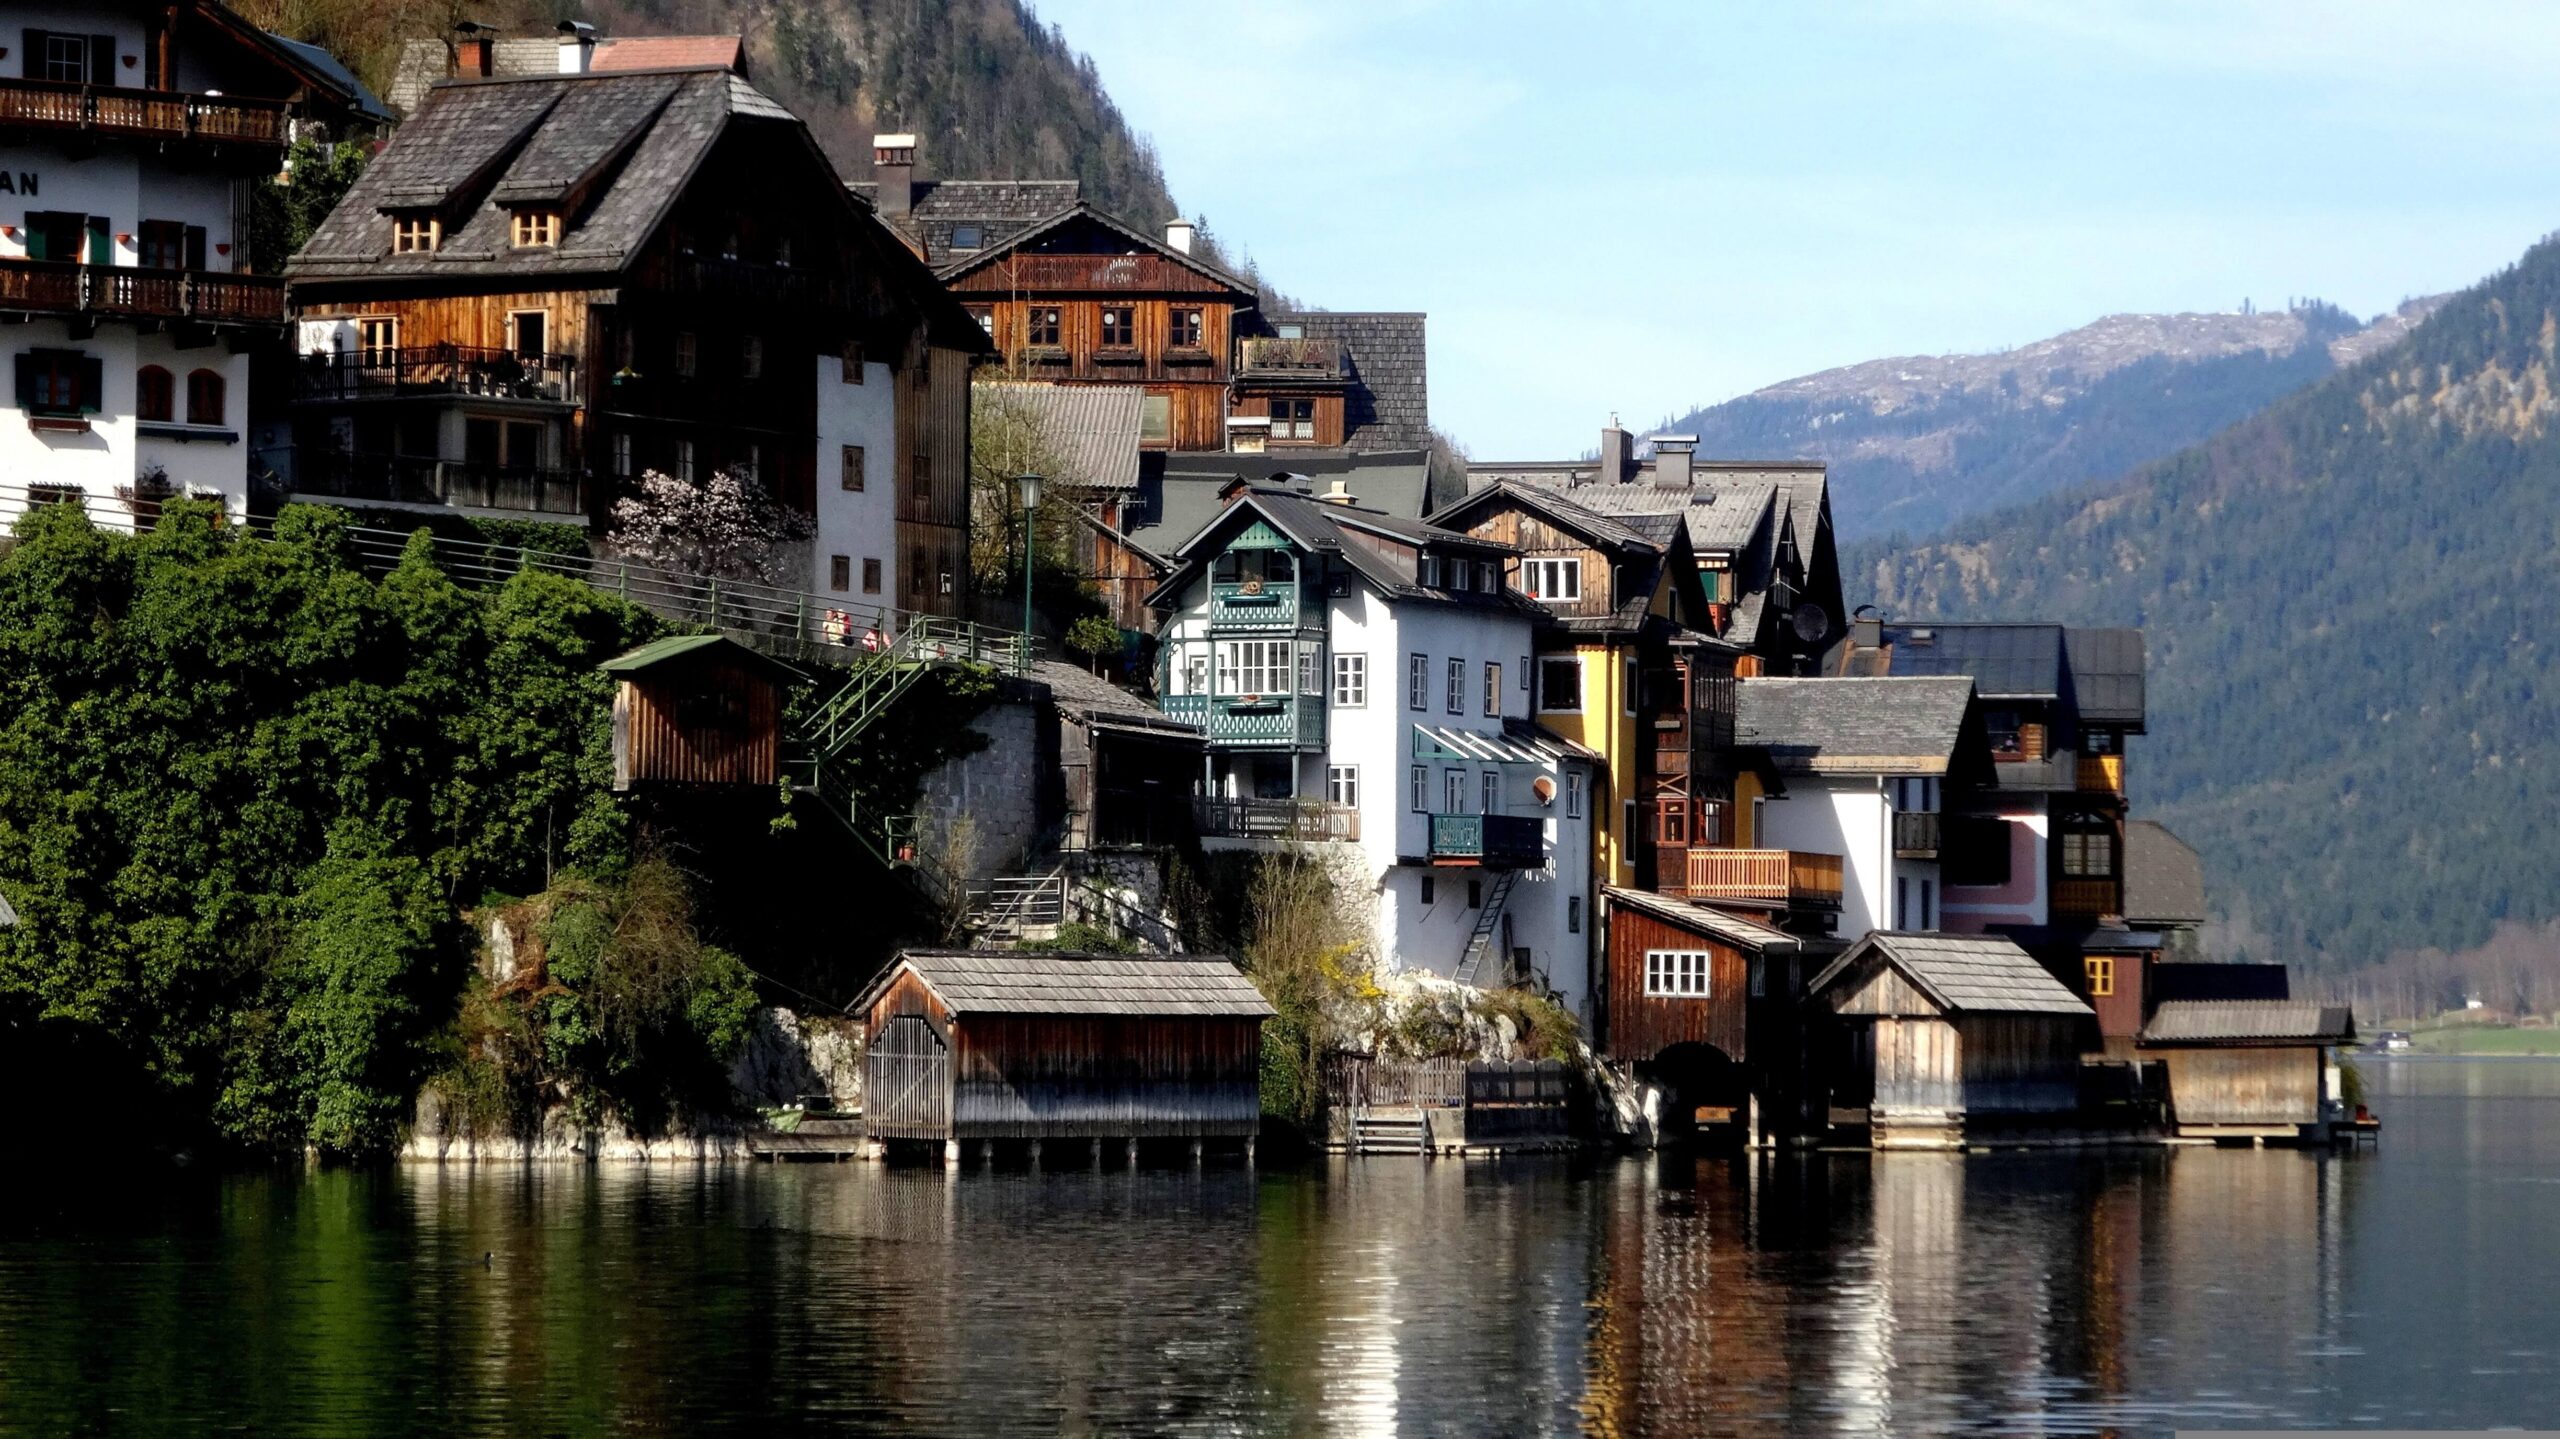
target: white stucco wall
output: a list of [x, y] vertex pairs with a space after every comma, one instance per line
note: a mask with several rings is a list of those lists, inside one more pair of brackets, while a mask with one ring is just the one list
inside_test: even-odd
[[233, 245], [234, 182], [225, 176], [175, 167], [115, 146], [75, 160], [63, 151], [33, 146], [0, 147], [0, 172], [9, 176], [6, 191], [0, 191], [0, 222], [18, 233], [0, 236], [0, 257], [25, 257], [29, 235], [24, 219], [30, 211], [58, 211], [106, 217], [117, 265], [139, 264], [139, 224], [145, 220], [175, 221], [207, 230], [206, 269], [231, 270], [231, 258], [218, 247]]
[[2046, 802], [2039, 796], [2007, 801], [2000, 816], [2009, 823], [2011, 867], [2009, 884], [1998, 887], [1949, 887], [1944, 890], [1942, 927], [1952, 932], [1982, 932], [1992, 924], [2043, 925], [2049, 922], [2048, 900], [2050, 879], [2046, 865], [2051, 828]]
[[[137, 335], [129, 327], [106, 323], [85, 340], [71, 341], [64, 321], [38, 320], [0, 332], [0, 365], [13, 378], [0, 392], [0, 521], [13, 519], [22, 507], [23, 488], [32, 484], [78, 485], [90, 498], [89, 514], [99, 523], [129, 528], [131, 516], [115, 492], [134, 485], [142, 470], [157, 464], [178, 489], [219, 495], [234, 515], [246, 514], [247, 474], [244, 415], [249, 385], [249, 358], [218, 344], [181, 350], [168, 334]], [[14, 375], [18, 355], [37, 348], [72, 349], [100, 360], [103, 405], [84, 433], [31, 429], [15, 400]], [[212, 369], [225, 379], [225, 424], [219, 427], [174, 426], [188, 438], [142, 437], [136, 418], [138, 369], [154, 363], [172, 372], [176, 419], [185, 421], [187, 377], [193, 369]]]
[[[846, 384], [840, 358], [830, 355], [815, 359], [815, 384], [817, 393], [816, 506], [810, 589], [832, 597], [840, 593], [850, 611], [894, 607], [901, 590], [896, 539], [895, 459], [896, 455], [895, 406], [891, 372], [885, 363], [864, 362], [862, 384]], [[850, 492], [842, 487], [842, 446], [863, 446], [864, 489]], [[848, 583], [842, 592], [832, 588], [830, 557], [848, 557]], [[863, 583], [864, 560], [878, 560], [881, 572], [879, 592], [866, 592]]]
[[1768, 800], [1761, 809], [1760, 847], [1837, 854], [1843, 858], [1843, 893], [1836, 937], [1850, 942], [1872, 930], [1891, 927], [1893, 859], [1891, 840], [1893, 811], [1890, 794], [1872, 777], [1789, 777], [1787, 796]]

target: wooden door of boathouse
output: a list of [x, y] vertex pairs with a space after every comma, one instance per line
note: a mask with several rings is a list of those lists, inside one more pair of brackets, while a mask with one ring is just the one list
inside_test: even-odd
[[864, 1111], [866, 1133], [878, 1139], [943, 1140], [950, 1136], [952, 1116], [952, 1073], [948, 1049], [929, 1021], [919, 1015], [899, 1015], [887, 1021], [864, 1054]]

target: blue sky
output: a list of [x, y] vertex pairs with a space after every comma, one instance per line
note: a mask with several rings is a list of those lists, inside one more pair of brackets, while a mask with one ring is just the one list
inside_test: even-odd
[[1033, 0], [1096, 65], [1133, 126], [1156, 143], [1175, 198], [1294, 294], [1326, 307], [1429, 311], [1433, 418], [1481, 458], [1542, 458], [1581, 452], [1612, 410], [1633, 426], [1799, 374], [1885, 355], [1979, 351], [2028, 342], [2116, 311], [2223, 310], [2317, 294], [2363, 315], [2494, 272], [2560, 219], [2560, 5], [1920, 0], [1883, 4], [1566, 5], [1495, 0], [1265, 0]]

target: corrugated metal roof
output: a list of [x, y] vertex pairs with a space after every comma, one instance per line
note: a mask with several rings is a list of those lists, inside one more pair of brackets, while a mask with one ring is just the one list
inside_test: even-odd
[[1820, 993], [1871, 953], [1877, 954], [1949, 1013], [2031, 1013], [2089, 1016], [2091, 1008], [2014, 942], [2002, 936], [1880, 932], [1866, 936], [1814, 979], [1807, 993]]
[[604, 662], [599, 668], [607, 673], [633, 674], [681, 658], [718, 659], [758, 668], [786, 682], [805, 678], [802, 672], [722, 634], [671, 636], [644, 644]]
[[2331, 1044], [2352, 1043], [2356, 1036], [2352, 1012], [2348, 1007], [2270, 1000], [2198, 1000], [2162, 1002], [2137, 1038], [2144, 1044], [2242, 1045]]
[[1010, 412], [1038, 429], [1050, 453], [1051, 479], [1086, 490], [1119, 492], [1135, 489], [1139, 480], [1142, 409], [1146, 396], [1142, 387], [1122, 385], [1077, 385], [1014, 381], [982, 381], [972, 386], [973, 425], [983, 426]]
[[868, 988], [856, 1007], [865, 1009], [900, 968], [912, 968], [954, 1015], [977, 1013], [1071, 1014], [1158, 1017], [1267, 1018], [1275, 1012], [1251, 980], [1224, 956], [1125, 956], [1027, 952], [912, 950], [901, 955], [901, 964]]

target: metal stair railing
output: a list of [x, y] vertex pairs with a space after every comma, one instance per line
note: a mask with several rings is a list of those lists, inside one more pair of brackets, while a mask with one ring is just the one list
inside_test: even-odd
[[969, 888], [973, 920], [987, 937], [1020, 941], [1029, 929], [1063, 924], [1066, 910], [1066, 879], [1062, 868], [1041, 876], [999, 876]]
[[1473, 984], [1483, 961], [1493, 948], [1507, 900], [1518, 877], [1518, 871], [1504, 870], [1497, 875], [1468, 939], [1454, 976], [1460, 983]]

